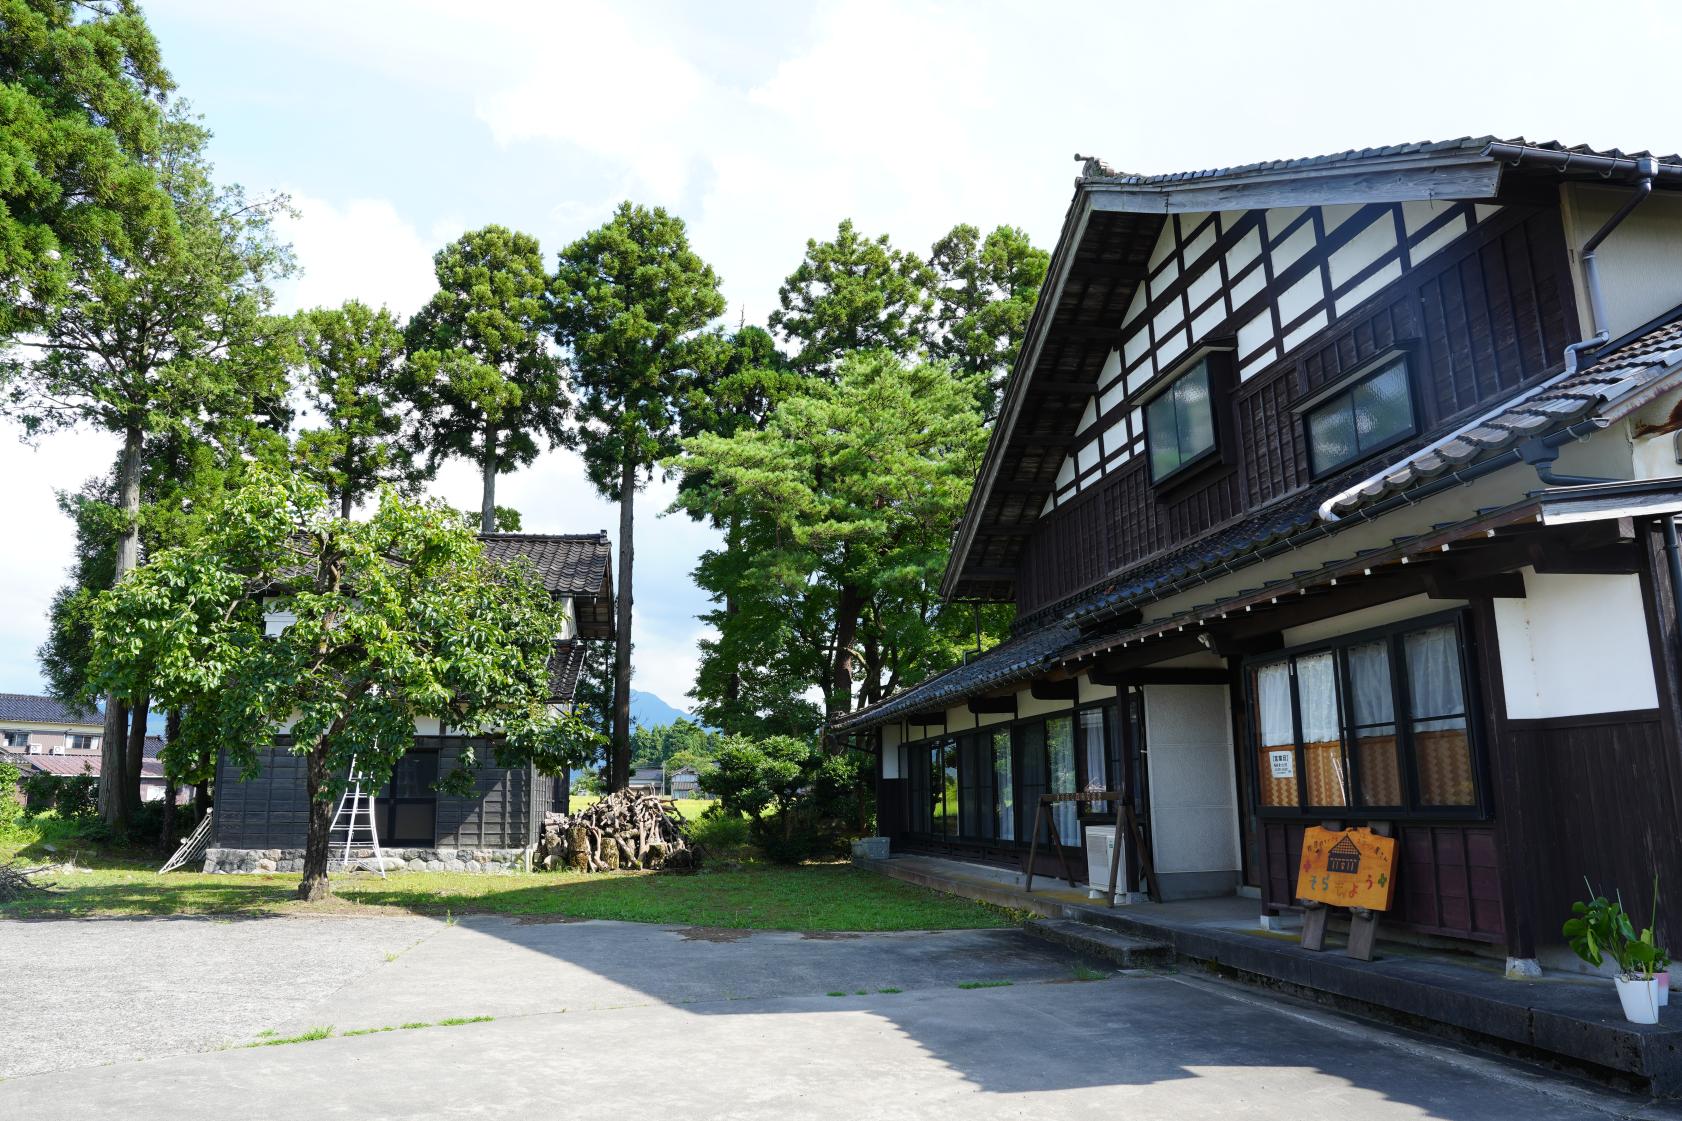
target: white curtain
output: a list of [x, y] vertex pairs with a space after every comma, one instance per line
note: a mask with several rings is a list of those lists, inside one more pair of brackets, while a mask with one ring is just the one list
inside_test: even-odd
[[1256, 671], [1256, 685], [1262, 745], [1266, 747], [1278, 747], [1293, 746], [1295, 741], [1291, 709], [1289, 663], [1281, 662], [1260, 667]]
[[1381, 641], [1349, 647], [1345, 653], [1348, 666], [1351, 691], [1350, 704], [1353, 723], [1357, 725], [1376, 725], [1393, 723], [1393, 699], [1387, 643]]
[[1334, 741], [1340, 738], [1338, 717], [1335, 662], [1331, 652], [1298, 659], [1296, 665], [1303, 743]]
[[1452, 625], [1444, 625], [1405, 635], [1404, 642], [1407, 664], [1411, 716], [1416, 720], [1463, 713], [1465, 706], [1460, 670], [1459, 651], [1456, 630]]

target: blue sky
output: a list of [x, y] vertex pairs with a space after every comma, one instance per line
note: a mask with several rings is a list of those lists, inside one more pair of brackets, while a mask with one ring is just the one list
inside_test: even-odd
[[[222, 178], [291, 194], [301, 216], [287, 227], [305, 273], [282, 292], [289, 307], [338, 302], [353, 296], [409, 314], [432, 292], [431, 252], [465, 230], [496, 221], [536, 234], [550, 255], [628, 199], [664, 205], [688, 219], [695, 246], [722, 275], [731, 318], [763, 322], [807, 238], [828, 236], [842, 217], [922, 251], [955, 222], [1018, 224], [1049, 248], [1069, 197], [1076, 151], [1149, 173], [1486, 132], [1672, 152], [1682, 148], [1682, 127], [1663, 66], [1639, 64], [1640, 47], [1680, 41], [1682, 9], [1654, 3], [1547, 4], [1069, 3], [446, 3], [423, 0], [152, 0], [144, 5], [177, 82], [217, 133], [212, 151]], [[0, 555], [0, 691], [36, 691], [44, 610], [70, 558], [70, 536], [52, 495], [107, 467], [114, 445], [100, 434], [61, 435], [31, 450], [0, 422], [0, 504], [13, 536]], [[657, 482], [642, 498], [637, 545], [636, 686], [687, 708], [704, 601], [688, 574], [713, 535], [681, 517], [655, 518], [671, 491]], [[522, 510], [531, 531], [617, 530], [615, 511], [591, 492], [575, 458], [554, 452], [501, 483], [499, 499]], [[433, 491], [464, 507], [478, 504], [472, 468], [448, 466]]]

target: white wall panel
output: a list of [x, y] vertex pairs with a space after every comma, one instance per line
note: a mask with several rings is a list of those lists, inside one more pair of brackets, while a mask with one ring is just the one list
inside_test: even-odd
[[1240, 868], [1238, 814], [1227, 688], [1222, 685], [1146, 686], [1143, 691], [1149, 766], [1154, 863], [1160, 873], [1235, 871]]
[[1525, 568], [1526, 599], [1495, 599], [1497, 634], [1508, 716], [1515, 719], [1534, 719], [1656, 708], [1657, 694], [1639, 578], [1633, 575], [1578, 575], [1540, 574]]

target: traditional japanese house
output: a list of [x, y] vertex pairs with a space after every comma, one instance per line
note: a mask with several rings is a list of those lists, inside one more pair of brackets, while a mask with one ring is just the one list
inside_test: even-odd
[[[479, 871], [487, 863], [495, 869], [519, 860], [539, 836], [545, 812], [565, 804], [567, 775], [543, 775], [533, 765], [499, 768], [487, 738], [464, 736], [433, 720], [417, 726], [414, 744], [376, 795], [374, 813], [380, 844], [388, 856], [417, 868]], [[263, 753], [257, 773], [247, 776], [224, 753], [218, 760], [211, 845], [205, 856], [204, 871], [300, 871], [307, 830], [308, 801], [303, 758], [289, 753], [289, 739], [281, 734], [275, 747]], [[550, 703], [571, 705], [588, 643], [613, 637], [614, 623], [610, 541], [601, 534], [497, 534], [480, 536], [486, 555], [495, 560], [525, 559], [566, 612], [566, 622], [549, 663]], [[470, 797], [438, 792], [433, 784], [455, 766], [461, 750], [474, 748], [476, 785]], [[271, 631], [286, 627], [292, 618], [277, 610], [266, 619]]]
[[[1101, 787], [1124, 792], [1152, 849], [1164, 897], [1252, 895], [1266, 914], [1291, 909], [1303, 828], [1314, 823], [1366, 824], [1399, 838], [1398, 897], [1387, 926], [1505, 947], [1511, 972], [1528, 973], [1552, 945], [1585, 879], [1646, 900], [1655, 871], [1669, 886], [1661, 920], [1682, 939], [1682, 752], [1678, 738], [1679, 561], [1675, 525], [1682, 488], [1682, 161], [1482, 137], [1180, 174], [1132, 176], [1086, 160], [941, 588], [949, 600], [1015, 603], [1012, 636], [962, 665], [835, 722], [836, 731], [880, 750], [879, 817], [895, 849], [1012, 865], [1024, 862], [1039, 794]], [[1112, 807], [1064, 802], [1052, 814], [1077, 869]], [[1123, 836], [1129, 888], [1140, 888], [1137, 845]]]

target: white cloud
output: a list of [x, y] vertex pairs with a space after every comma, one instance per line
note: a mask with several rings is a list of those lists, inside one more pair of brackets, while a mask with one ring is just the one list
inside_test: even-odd
[[74, 525], [56, 507], [56, 491], [76, 491], [84, 482], [109, 470], [117, 452], [116, 438], [100, 432], [64, 432], [44, 439], [37, 448], [21, 443], [16, 427], [0, 422], [0, 480], [7, 480], [0, 502], [9, 533], [8, 547], [0, 550], [0, 588], [4, 589], [0, 622], [0, 691], [37, 692], [42, 686], [35, 652], [47, 636], [47, 613], [53, 594], [65, 581], [67, 568], [74, 558]]
[[385, 305], [407, 318], [429, 299], [436, 287], [432, 266], [433, 245], [385, 199], [354, 199], [342, 204], [303, 195], [292, 196], [297, 216], [280, 223], [280, 235], [291, 242], [302, 273], [286, 282], [279, 293], [283, 304], [291, 309], [337, 305], [353, 297], [373, 306]]

